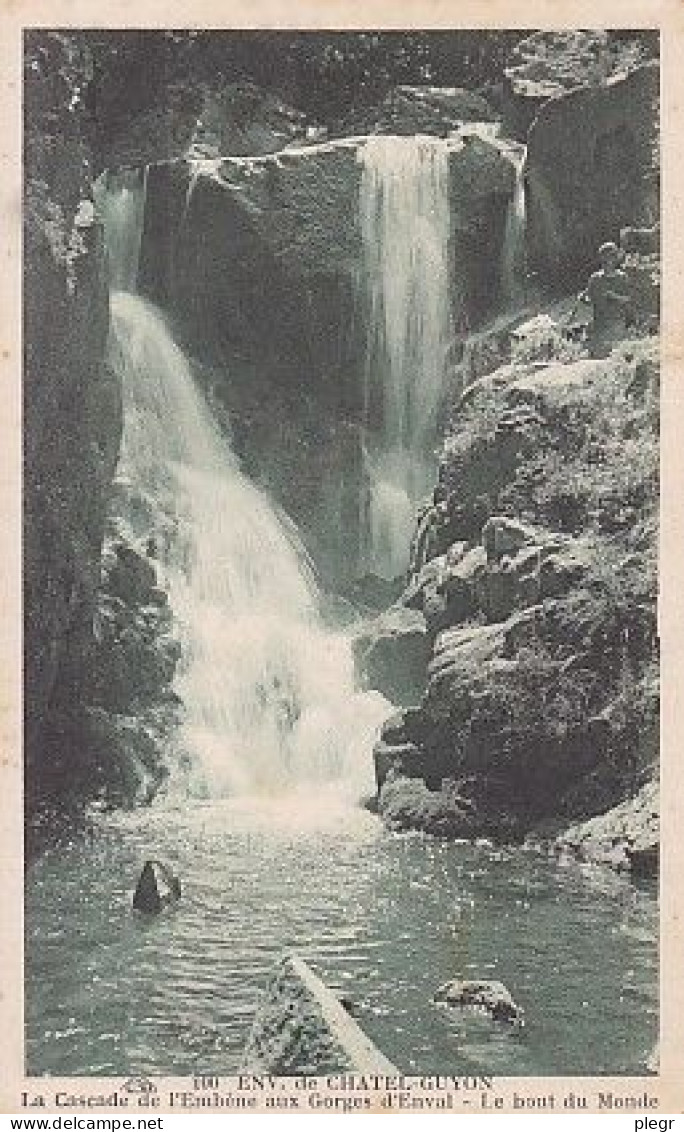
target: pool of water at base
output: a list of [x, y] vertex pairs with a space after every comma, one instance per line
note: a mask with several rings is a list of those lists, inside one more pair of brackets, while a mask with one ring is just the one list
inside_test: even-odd
[[[31, 865], [26, 881], [25, 966], [27, 1071], [32, 1075], [228, 1074], [235, 1073], [258, 1001], [275, 962], [285, 952], [298, 951], [325, 981], [351, 999], [357, 1020], [401, 1071], [509, 1076], [641, 1073], [657, 1037], [657, 904], [655, 887], [638, 887], [610, 871], [557, 863], [532, 850], [442, 842], [422, 836], [389, 834], [375, 816], [321, 793], [273, 801], [246, 798], [100, 817], [90, 838], [51, 850]], [[441, 983], [456, 976], [501, 979], [525, 1011], [525, 1027], [514, 1028], [469, 1011], [447, 1010], [431, 1001]], [[131, 894], [145, 858], [159, 857], [173, 866], [183, 883], [182, 901], [156, 918], [145, 918], [131, 911]]]

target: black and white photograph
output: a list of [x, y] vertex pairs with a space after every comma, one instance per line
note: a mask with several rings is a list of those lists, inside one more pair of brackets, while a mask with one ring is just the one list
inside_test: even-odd
[[163, 1078], [194, 1080], [209, 1109], [229, 1106], [212, 1084], [223, 1078], [325, 1077], [328, 1083], [422, 1080], [427, 1089], [486, 1090], [496, 1078], [658, 1079], [661, 1027], [659, 856], [660, 707], [659, 616], [661, 209], [661, 37], [658, 27], [429, 27], [399, 28], [26, 26], [23, 30], [23, 1008], [24, 1076], [49, 1097], [49, 1079], [113, 1079], [135, 1097]]

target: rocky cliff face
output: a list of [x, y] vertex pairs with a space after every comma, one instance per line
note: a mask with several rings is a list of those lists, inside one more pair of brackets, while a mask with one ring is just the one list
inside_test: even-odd
[[659, 213], [659, 169], [658, 128], [659, 68], [656, 61], [616, 76], [601, 86], [579, 88], [543, 103], [529, 131], [526, 172], [528, 207], [528, 241], [530, 265], [561, 287], [582, 278], [593, 263], [597, 248], [606, 240], [618, 241], [621, 228], [627, 225], [647, 227], [657, 222]]
[[[363, 410], [364, 316], [358, 301], [357, 282], [362, 267], [359, 219], [359, 138], [285, 148], [275, 155], [166, 163], [149, 167], [139, 283], [141, 290], [171, 313], [186, 346], [204, 367], [205, 381], [228, 408], [236, 447], [250, 473], [261, 481], [296, 521], [325, 576], [334, 583], [345, 579], [357, 569], [358, 522], [362, 459], [360, 425]], [[507, 205], [513, 190], [513, 167], [496, 145], [476, 134], [452, 143], [450, 162], [452, 228], [451, 271], [459, 320], [479, 317], [485, 296], [494, 294]]]
[[633, 70], [656, 58], [659, 50], [658, 33], [654, 31], [559, 30], [555, 31], [539, 31], [523, 38], [512, 46], [504, 67], [504, 118], [508, 129], [521, 138], [525, 136], [540, 110], [549, 102], [577, 89], [588, 88], [598, 90], [606, 84], [623, 78]]
[[[424, 616], [422, 655], [414, 623], [389, 635], [381, 622], [356, 646], [370, 684], [391, 692], [385, 673], [410, 669], [414, 676], [412, 705], [388, 723], [375, 753], [380, 810], [393, 827], [416, 827], [451, 836], [513, 838], [601, 812], [638, 792], [654, 775], [658, 753], [658, 691], [655, 557], [658, 461], [657, 341], [649, 337], [621, 343], [607, 360], [540, 358], [530, 347], [468, 388], [455, 408], [442, 456], [437, 503], [423, 517], [414, 549], [414, 575], [401, 603]], [[421, 695], [419, 690], [428, 646], [430, 653]]]
[[120, 381], [105, 359], [109, 325], [109, 291], [103, 233], [91, 200], [91, 178], [96, 168], [89, 123], [81, 97], [85, 63], [72, 37], [51, 33], [30, 37], [27, 47], [24, 242], [24, 629], [25, 795], [29, 853], [89, 799], [121, 804], [146, 793], [160, 776], [159, 745], [175, 707], [168, 692], [177, 654], [166, 609], [148, 579], [147, 591], [121, 593], [123, 566], [111, 570], [102, 560], [103, 541], [123, 426]]

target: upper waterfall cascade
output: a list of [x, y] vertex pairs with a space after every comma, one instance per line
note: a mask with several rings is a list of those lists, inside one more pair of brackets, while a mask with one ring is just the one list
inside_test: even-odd
[[365, 438], [370, 493], [368, 567], [381, 576], [392, 578], [405, 571], [417, 505], [428, 490], [434, 476], [436, 419], [444, 383], [446, 357], [452, 326], [449, 271], [450, 210], [449, 205], [449, 142], [440, 138], [379, 136], [367, 139], [358, 154], [361, 163], [360, 208], [365, 293], [366, 353]]
[[[327, 631], [319, 619], [317, 590], [313, 570], [292, 523], [278, 513], [266, 495], [244, 475], [193, 376], [190, 362], [174, 339], [164, 315], [142, 297], [123, 289], [111, 295], [110, 362], [121, 376], [124, 394], [124, 433], [118, 481], [132, 501], [128, 522], [140, 546], [152, 547], [174, 613], [183, 631], [182, 657], [175, 685], [183, 704], [181, 743], [198, 772], [199, 788], [209, 793], [276, 793], [309, 783], [338, 782], [358, 794], [372, 786], [370, 751], [374, 735], [390, 707], [380, 695], [356, 693], [349, 637]], [[129, 256], [142, 215], [140, 199], [144, 185], [112, 184], [102, 193], [112, 280], [116, 286], [134, 278]]]

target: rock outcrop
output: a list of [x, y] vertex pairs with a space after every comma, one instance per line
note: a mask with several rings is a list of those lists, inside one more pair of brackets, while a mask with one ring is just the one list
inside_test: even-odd
[[354, 1021], [334, 994], [299, 956], [290, 956], [283, 959], [274, 971], [257, 1010], [242, 1058], [241, 1071], [251, 1073], [267, 1073], [284, 1076], [305, 1074], [318, 1075], [343, 1071], [394, 1074], [396, 1069]]
[[440, 987], [434, 997], [434, 1002], [453, 1008], [459, 1007], [478, 1010], [490, 1014], [494, 1020], [519, 1025], [523, 1024], [524, 1012], [516, 1003], [511, 994], [503, 983], [494, 980], [454, 979]]
[[425, 619], [421, 612], [400, 605], [391, 607], [372, 622], [365, 624], [362, 633], [354, 640], [354, 653], [357, 670], [362, 673], [367, 686], [381, 692], [395, 703], [410, 705], [420, 699], [427, 675], [427, 666], [431, 651], [431, 643], [427, 630]]
[[578, 88], [543, 103], [529, 130], [526, 170], [529, 263], [547, 279], [566, 286], [570, 280], [584, 280], [602, 242], [619, 239], [620, 229], [627, 225], [651, 225], [657, 221], [659, 209], [659, 147], [658, 132], [659, 66], [653, 61], [596, 86]]
[[536, 31], [513, 46], [504, 69], [506, 126], [523, 136], [544, 104], [578, 88], [595, 88], [623, 76], [658, 54], [658, 35], [653, 32], [629, 32], [619, 33], [603, 30]]
[[132, 906], [134, 910], [147, 915], [157, 915], [165, 908], [177, 902], [181, 896], [181, 884], [179, 880], [169, 867], [162, 862], [155, 860], [148, 860], [143, 867], [132, 898]]
[[[648, 790], [658, 759], [658, 703], [655, 554], [658, 477], [657, 416], [657, 342], [649, 337], [621, 344], [606, 360], [513, 361], [479, 380], [461, 397], [445, 442], [439, 478], [440, 501], [422, 518], [420, 529], [431, 533], [414, 544], [414, 574], [402, 600], [424, 616], [432, 645], [424, 694], [414, 708], [386, 723], [375, 753], [379, 810], [392, 828], [416, 828], [447, 837], [519, 839], [546, 824], [567, 825], [623, 803], [641, 812], [640, 789]], [[644, 873], [652, 866], [649, 840], [624, 834], [619, 857]], [[585, 843], [583, 833], [569, 842]]]
[[[358, 138], [322, 139], [291, 106], [246, 82], [178, 83], [162, 108], [142, 80], [136, 124], [113, 112], [105, 137], [98, 134], [81, 38], [51, 31], [27, 38], [25, 245], [25, 650], [27, 805], [31, 821], [41, 806], [47, 825], [73, 795], [105, 806], [149, 799], [159, 787], [181, 709], [171, 688], [179, 649], [151, 550], [112, 526], [102, 560], [106, 510], [121, 437], [121, 390], [104, 359], [109, 317], [102, 234], [91, 199], [92, 180], [104, 158], [149, 168], [139, 277], [142, 290], [169, 313], [217, 412], [229, 409], [234, 445], [246, 468], [297, 521], [325, 580], [353, 585], [360, 541], [364, 340], [355, 291], [360, 259]], [[575, 824], [640, 798], [657, 762], [657, 649], [655, 559], [657, 520], [657, 382], [658, 258], [657, 67], [642, 36], [635, 47], [608, 33], [538, 33], [520, 46], [507, 75], [515, 97], [533, 105], [525, 176], [530, 263], [546, 284], [584, 282], [602, 240], [620, 240], [631, 307], [626, 340], [600, 361], [586, 357], [582, 322], [559, 303], [540, 312], [525, 291], [526, 309], [450, 352], [454, 398], [433, 498], [419, 519], [408, 586], [391, 611], [371, 625], [356, 649], [368, 683], [389, 692], [405, 709], [386, 725], [375, 753], [379, 808], [391, 825], [457, 836], [522, 837], [554, 820]], [[401, 86], [364, 120], [370, 131], [427, 129], [450, 138], [451, 269], [460, 328], [484, 318], [496, 288], [515, 169], [492, 130], [493, 111], [474, 93]], [[622, 855], [635, 873], [653, 869], [654, 843], [624, 834]], [[112, 79], [112, 107], [124, 88]], [[89, 83], [106, 102], [106, 83]], [[137, 43], [133, 71], [145, 52]]]
[[560, 853], [569, 853], [591, 863], [604, 864], [630, 871], [635, 877], [657, 877], [659, 860], [660, 822], [659, 790], [657, 782], [649, 782], [635, 795], [605, 813], [566, 829], [556, 840], [555, 847]]
[[483, 96], [471, 90], [451, 87], [401, 85], [395, 88], [376, 106], [354, 110], [337, 126], [336, 133], [349, 135], [382, 134], [427, 134], [444, 137], [457, 130], [462, 124], [473, 122], [480, 123], [496, 121], [498, 114]]

